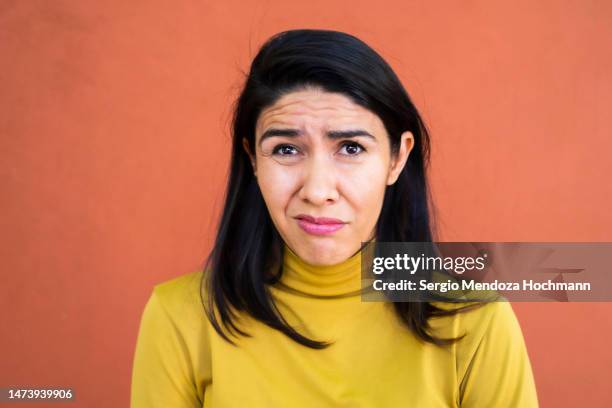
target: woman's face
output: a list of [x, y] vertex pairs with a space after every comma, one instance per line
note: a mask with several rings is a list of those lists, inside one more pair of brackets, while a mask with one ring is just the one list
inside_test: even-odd
[[346, 260], [360, 249], [362, 242], [374, 238], [376, 224], [381, 211], [386, 187], [396, 181], [413, 146], [413, 135], [409, 132], [402, 133], [400, 152], [395, 156], [391, 155], [389, 138], [381, 119], [374, 113], [354, 103], [344, 94], [330, 93], [317, 88], [309, 88], [284, 95], [274, 104], [261, 112], [256, 125], [255, 155], [245, 138], [242, 144], [250, 156], [260, 189], [274, 224], [286, 244], [306, 262], [316, 265], [333, 265]]

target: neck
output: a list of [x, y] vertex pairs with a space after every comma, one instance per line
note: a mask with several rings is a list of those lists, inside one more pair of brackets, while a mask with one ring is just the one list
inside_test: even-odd
[[346, 260], [334, 265], [312, 265], [301, 258], [284, 243], [283, 248], [283, 274], [281, 280], [276, 284], [280, 289], [290, 291], [296, 294], [311, 297], [343, 297], [359, 295], [361, 290], [361, 249]]

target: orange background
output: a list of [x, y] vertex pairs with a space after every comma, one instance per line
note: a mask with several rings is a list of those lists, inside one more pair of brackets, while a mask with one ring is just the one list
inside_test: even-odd
[[[391, 1], [385, 2], [309, 0], [305, 2], [269, 1], [131, 1], [97, 2], [40, 0], [0, 2], [0, 152], [2, 257], [0, 386], [73, 386], [81, 407], [128, 407], [132, 359], [140, 315], [153, 284], [198, 269], [208, 252], [221, 201], [228, 161], [230, 105], [241, 84], [241, 74], [264, 39], [279, 31], [292, 28], [330, 28], [354, 33], [379, 51], [396, 70], [432, 130], [433, 152], [432, 180], [443, 240], [476, 241], [612, 241], [611, 124], [608, 117], [612, 99], [612, 3], [601, 1]], [[611, 406], [612, 353], [610, 347], [612, 304], [513, 304], [524, 331], [543, 407]]]

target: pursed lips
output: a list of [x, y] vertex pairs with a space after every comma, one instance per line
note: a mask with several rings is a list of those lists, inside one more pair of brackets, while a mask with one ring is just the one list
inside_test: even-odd
[[315, 217], [304, 214], [300, 214], [294, 218], [296, 218], [299, 226], [306, 232], [313, 235], [327, 235], [335, 232], [342, 228], [347, 223], [337, 218], [321, 217]]

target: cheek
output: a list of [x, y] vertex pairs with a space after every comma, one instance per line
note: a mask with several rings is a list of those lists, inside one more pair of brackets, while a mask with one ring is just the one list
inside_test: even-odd
[[367, 204], [377, 200], [382, 193], [384, 193], [387, 182], [387, 173], [385, 167], [380, 163], [373, 163], [370, 165], [359, 166], [350, 171], [344, 172], [343, 183], [346, 189], [346, 193], [356, 204], [360, 203]]
[[344, 195], [351, 204], [354, 209], [360, 213], [365, 214], [369, 212], [377, 212], [379, 206], [381, 206], [386, 186], [387, 176], [387, 172], [383, 163], [372, 163], [372, 165], [360, 167], [345, 173], [342, 182]]
[[286, 167], [277, 165], [268, 165], [264, 164], [258, 167], [258, 173], [257, 178], [259, 186], [267, 206], [270, 212], [273, 217], [284, 211], [294, 191], [297, 180], [295, 173]]

